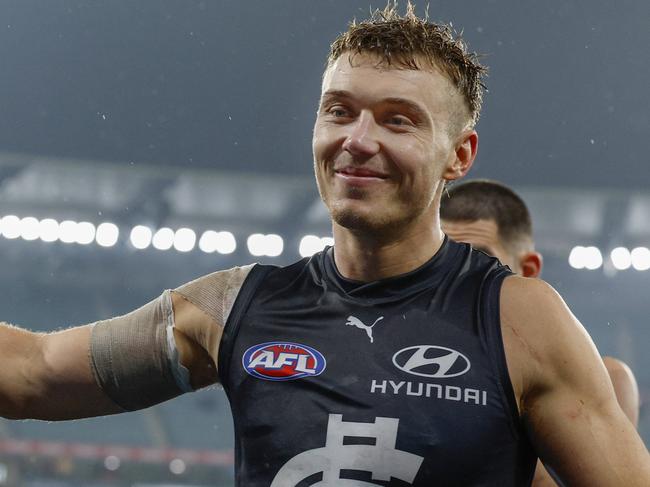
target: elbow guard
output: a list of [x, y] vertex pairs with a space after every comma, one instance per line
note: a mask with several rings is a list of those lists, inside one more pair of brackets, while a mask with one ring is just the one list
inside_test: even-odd
[[95, 323], [92, 331], [90, 350], [91, 368], [99, 385], [111, 400], [126, 411], [130, 411], [146, 408], [193, 390], [190, 384], [189, 372], [180, 362], [173, 335], [174, 319], [170, 291], [165, 291], [160, 297], [127, 315]]

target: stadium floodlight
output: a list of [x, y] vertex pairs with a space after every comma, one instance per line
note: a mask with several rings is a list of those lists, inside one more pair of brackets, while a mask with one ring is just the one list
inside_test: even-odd
[[118, 470], [121, 464], [121, 463], [120, 459], [116, 456], [112, 455], [110, 455], [105, 458], [104, 463], [105, 468], [110, 471], [114, 471]]
[[186, 470], [186, 463], [181, 459], [177, 458], [170, 461], [169, 468], [170, 472], [176, 475], [180, 475], [184, 473]]
[[603, 265], [603, 259], [601, 251], [597, 247], [593, 246], [585, 247], [584, 254], [584, 267], [589, 270], [595, 270], [599, 268]]
[[84, 221], [77, 224], [75, 232], [75, 242], [82, 245], [87, 245], [95, 241], [96, 231], [95, 225], [89, 222]]
[[254, 256], [263, 256], [276, 257], [282, 254], [284, 244], [283, 239], [279, 235], [273, 234], [264, 235], [264, 234], [255, 233], [249, 236], [247, 240], [248, 251]]
[[191, 251], [194, 247], [196, 243], [196, 233], [192, 230], [188, 228], [179, 228], [174, 234], [173, 245], [176, 250], [180, 252], [187, 252]]
[[640, 271], [644, 271], [650, 269], [650, 250], [646, 247], [635, 247], [631, 252], [631, 261], [632, 265], [636, 270]]
[[322, 236], [321, 241], [323, 244], [323, 248], [327, 246], [333, 246], [334, 244], [334, 238], [332, 237], [323, 237]]
[[219, 234], [213, 230], [206, 230], [201, 236], [199, 240], [199, 249], [207, 254], [210, 254], [217, 251], [217, 241], [219, 238]]
[[145, 249], [151, 244], [153, 234], [152, 229], [144, 225], [137, 225], [131, 230], [130, 235], [130, 240], [133, 247], [140, 250]]
[[247, 239], [247, 246], [250, 253], [254, 256], [261, 256], [265, 255], [265, 244], [264, 246], [265, 239], [265, 235], [259, 233], [255, 233], [250, 235]]
[[206, 253], [212, 253], [216, 251], [218, 235], [217, 231], [210, 230], [206, 230], [200, 237], [198, 245], [200, 250]]
[[632, 264], [632, 260], [630, 251], [624, 247], [616, 247], [611, 251], [610, 256], [611, 261], [614, 267], [618, 270], [625, 270], [630, 268]]
[[50, 243], [58, 240], [60, 232], [59, 223], [55, 220], [50, 218], [46, 218], [39, 222], [39, 238], [44, 242]]
[[569, 255], [569, 259], [568, 260], [571, 267], [575, 269], [583, 269], [585, 266], [584, 259], [584, 255], [585, 247], [581, 246], [575, 246], [571, 251]]
[[237, 245], [235, 237], [231, 232], [227, 231], [222, 231], [217, 233], [216, 250], [218, 253], [226, 255], [231, 254], [236, 251]]
[[274, 234], [266, 235], [266, 255], [270, 257], [276, 257], [281, 255], [283, 251], [284, 247], [284, 242], [281, 236]]
[[571, 251], [569, 257], [569, 262], [570, 266], [576, 269], [583, 269], [594, 270], [600, 268], [603, 264], [603, 259], [601, 251], [597, 247], [593, 246], [583, 247], [585, 246], [575, 246]]
[[108, 222], [104, 222], [97, 226], [95, 239], [96, 239], [97, 244], [103, 247], [110, 247], [114, 246], [117, 242], [119, 238], [119, 228], [115, 224]]
[[39, 221], [34, 217], [25, 217], [20, 220], [20, 237], [25, 240], [30, 241], [37, 240], [39, 237]]
[[20, 237], [21, 233], [20, 218], [14, 215], [6, 215], [0, 222], [0, 228], [4, 237], [8, 239], [15, 239]]
[[330, 237], [320, 237], [313, 235], [305, 235], [301, 240], [299, 246], [299, 254], [303, 257], [309, 257], [322, 250], [328, 245], [332, 245], [334, 240]]
[[234, 252], [237, 246], [235, 238], [231, 232], [225, 231], [218, 232], [211, 230], [207, 230], [202, 235], [199, 241], [199, 247], [203, 252], [208, 253], [217, 252], [221, 254], [230, 254]]
[[77, 239], [77, 222], [70, 220], [66, 220], [61, 222], [59, 226], [59, 238], [61, 242], [66, 243], [75, 243]]
[[300, 239], [300, 244], [298, 247], [298, 252], [301, 257], [310, 257], [316, 253], [321, 251], [325, 246], [323, 243], [323, 239], [314, 235], [306, 235]]
[[173, 245], [175, 232], [171, 229], [167, 227], [164, 227], [157, 230], [153, 237], [152, 242], [155, 249], [162, 250], [169, 250]]

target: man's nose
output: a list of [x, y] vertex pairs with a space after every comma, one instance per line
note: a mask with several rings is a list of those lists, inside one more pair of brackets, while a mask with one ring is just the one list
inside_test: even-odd
[[380, 146], [376, 136], [377, 128], [373, 114], [368, 112], [362, 112], [354, 123], [350, 125], [350, 131], [342, 146], [344, 150], [357, 157], [371, 156], [375, 154], [379, 151]]

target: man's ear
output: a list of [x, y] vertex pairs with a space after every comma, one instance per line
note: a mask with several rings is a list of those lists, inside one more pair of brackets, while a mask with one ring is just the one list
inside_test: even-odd
[[451, 165], [447, 167], [442, 178], [449, 181], [458, 179], [465, 176], [472, 166], [477, 153], [478, 143], [478, 133], [474, 130], [463, 130], [458, 137], [455, 146], [455, 158]]
[[541, 273], [543, 265], [543, 257], [539, 252], [531, 251], [523, 254], [519, 259], [519, 263], [521, 271], [521, 275], [525, 277], [539, 277]]

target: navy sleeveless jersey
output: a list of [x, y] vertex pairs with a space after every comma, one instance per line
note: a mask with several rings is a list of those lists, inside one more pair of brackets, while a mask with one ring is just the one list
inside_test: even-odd
[[335, 266], [331, 248], [287, 267], [256, 266], [247, 277], [225, 327], [219, 354], [220, 376], [232, 407], [236, 437], [235, 454], [236, 483], [239, 487], [454, 486], [519, 486], [531, 484], [536, 458], [521, 425], [507, 369], [500, 328], [499, 299], [501, 284], [510, 271], [495, 259], [447, 239], [431, 261], [409, 274], [370, 283], [359, 283], [342, 278]]

